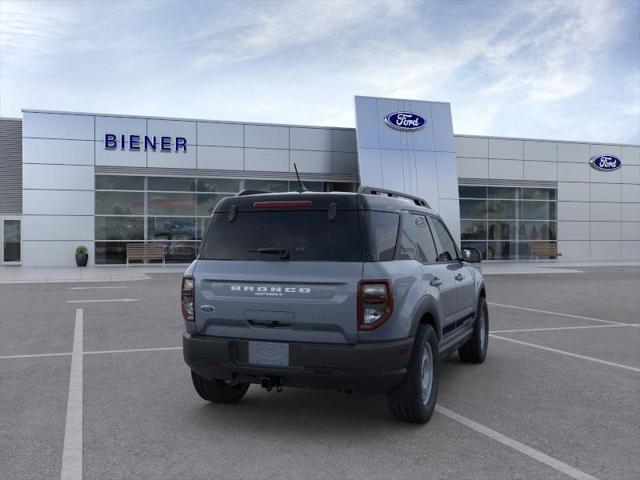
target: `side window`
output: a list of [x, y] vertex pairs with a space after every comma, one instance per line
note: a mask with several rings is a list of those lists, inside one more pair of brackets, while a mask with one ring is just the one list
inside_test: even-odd
[[431, 220], [435, 236], [438, 238], [440, 246], [438, 251], [437, 262], [448, 262], [457, 259], [458, 255], [455, 243], [440, 219], [432, 217]]
[[430, 230], [426, 216], [412, 213], [405, 213], [402, 217], [402, 225], [399, 238], [399, 248], [397, 256], [397, 260], [416, 260], [423, 263], [434, 262], [436, 259], [436, 248]]
[[368, 256], [369, 260], [374, 261], [388, 261], [393, 260], [398, 234], [399, 215], [396, 213], [373, 211], [363, 211], [361, 214], [362, 222], [366, 227], [366, 232], [368, 232], [368, 245], [369, 249]]

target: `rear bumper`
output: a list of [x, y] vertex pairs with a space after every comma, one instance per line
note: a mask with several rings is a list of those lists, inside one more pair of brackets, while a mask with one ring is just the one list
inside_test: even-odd
[[410, 338], [397, 341], [349, 345], [293, 342], [289, 344], [289, 367], [261, 366], [248, 364], [248, 346], [249, 340], [207, 336], [185, 333], [183, 337], [183, 351], [185, 362], [198, 374], [209, 379], [215, 378], [246, 383], [259, 383], [264, 376], [277, 377], [283, 386], [353, 390], [365, 393], [383, 393], [393, 389], [401, 383], [406, 373], [406, 368], [410, 358], [414, 339]]

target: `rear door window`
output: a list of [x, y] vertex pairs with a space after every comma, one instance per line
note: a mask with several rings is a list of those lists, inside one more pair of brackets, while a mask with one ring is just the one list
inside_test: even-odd
[[434, 235], [437, 237], [439, 245], [438, 246], [438, 251], [437, 262], [449, 262], [458, 259], [458, 252], [454, 241], [443, 223], [439, 218], [431, 217], [430, 221], [432, 226]]
[[218, 213], [213, 216], [205, 238], [201, 256], [202, 260], [254, 260], [277, 261], [339, 261], [344, 262], [363, 261], [363, 250], [359, 220], [357, 211], [339, 211], [333, 220], [329, 220], [328, 211], [282, 211], [257, 212], [249, 211], [239, 211], [234, 220], [230, 221], [228, 213]]
[[398, 251], [398, 260], [416, 260], [422, 263], [430, 263], [436, 261], [436, 248], [431, 233], [426, 216], [414, 213], [403, 213], [402, 226], [400, 236], [400, 247]]

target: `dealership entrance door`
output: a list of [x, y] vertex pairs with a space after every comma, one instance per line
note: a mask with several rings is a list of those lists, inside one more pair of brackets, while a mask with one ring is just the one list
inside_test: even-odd
[[21, 262], [21, 221], [19, 217], [0, 217], [0, 238], [2, 241], [2, 248], [0, 252], [0, 262], [5, 265], [19, 265]]

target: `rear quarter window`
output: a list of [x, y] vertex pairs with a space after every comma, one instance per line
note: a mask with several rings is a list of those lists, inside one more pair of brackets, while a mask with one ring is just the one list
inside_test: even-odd
[[389, 261], [394, 260], [394, 256], [398, 234], [399, 214], [390, 212], [370, 211], [361, 211], [361, 217], [364, 234], [368, 241], [367, 256], [367, 261]]

